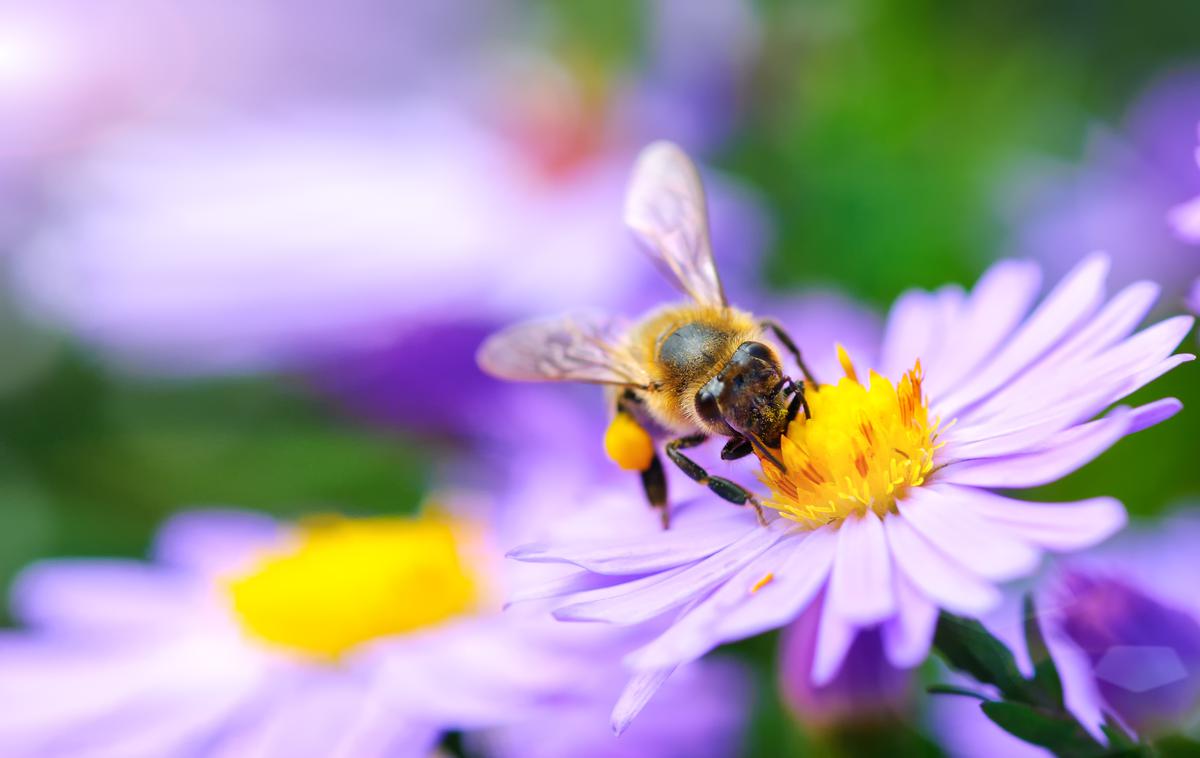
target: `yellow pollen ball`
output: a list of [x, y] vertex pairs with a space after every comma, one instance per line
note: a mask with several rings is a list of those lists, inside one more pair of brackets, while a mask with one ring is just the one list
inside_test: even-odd
[[938, 420], [929, 418], [927, 403], [923, 395], [920, 361], [896, 385], [872, 371], [866, 384], [859, 383], [857, 373], [845, 350], [839, 346], [838, 353], [846, 376], [834, 385], [824, 385], [806, 395], [812, 418], [797, 417], [781, 439], [779, 456], [787, 471], [782, 471], [770, 462], [762, 459], [763, 479], [773, 492], [767, 504], [785, 517], [812, 528], [871, 511], [881, 516], [892, 510], [908, 488], [922, 485], [934, 468], [934, 455], [938, 447]]
[[606, 431], [604, 439], [604, 446], [607, 454], [621, 469], [643, 471], [650, 467], [654, 454], [654, 443], [648, 432], [627, 413], [619, 412], [614, 417]]
[[352, 519], [332, 516], [301, 523], [294, 542], [279, 552], [265, 555], [251, 571], [228, 581], [227, 588], [236, 615], [247, 635], [314, 659], [332, 662], [358, 645], [385, 636], [412, 632], [470, 612], [478, 598], [478, 587], [462, 557], [463, 526], [441, 517]]

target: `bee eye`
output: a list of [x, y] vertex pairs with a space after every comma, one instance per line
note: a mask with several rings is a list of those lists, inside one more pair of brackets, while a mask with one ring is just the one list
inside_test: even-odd
[[747, 342], [742, 345], [742, 349], [751, 357], [767, 362], [773, 361], [774, 357], [769, 348], [765, 345], [759, 342]]
[[706, 388], [700, 390], [695, 397], [695, 405], [698, 413], [705, 420], [711, 422], [716, 422], [721, 419], [721, 415], [716, 396], [713, 392]]

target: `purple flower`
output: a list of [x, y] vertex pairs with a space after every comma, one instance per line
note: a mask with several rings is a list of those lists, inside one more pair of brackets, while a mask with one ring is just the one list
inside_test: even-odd
[[[14, 613], [28, 628], [0, 636], [0, 698], [7, 705], [0, 719], [0, 743], [21, 754], [347, 755], [426, 755], [443, 730], [493, 728], [563, 711], [569, 719], [607, 690], [617, 658], [629, 643], [621, 636], [572, 632], [539, 613], [499, 613], [503, 562], [490, 540], [496, 537], [480, 522], [435, 512], [414, 518], [315, 517], [291, 526], [247, 512], [186, 513], [169, 521], [159, 533], [152, 563], [112, 560], [57, 560], [34, 565], [19, 578], [11, 598]], [[730, 705], [713, 731], [689, 721], [697, 734], [727, 740], [739, 729], [740, 714]]]
[[845, 664], [830, 682], [820, 686], [814, 685], [811, 677], [824, 598], [818, 598], [811, 603], [792, 624], [784, 629], [780, 642], [779, 685], [784, 701], [792, 715], [810, 728], [818, 729], [831, 726], [885, 721], [903, 716], [913, 693], [913, 680], [909, 671], [893, 666], [887, 658], [879, 630], [871, 630], [858, 635], [847, 654]]
[[1033, 573], [1043, 551], [1072, 551], [1095, 544], [1119, 529], [1126, 519], [1122, 505], [1108, 497], [1061, 504], [1023, 502], [993, 491], [1041, 486], [1080, 468], [1125, 436], [1175, 415], [1181, 403], [1170, 398], [1134, 408], [1105, 409], [1192, 356], [1171, 354], [1193, 323], [1191, 317], [1176, 317], [1134, 333], [1158, 294], [1157, 286], [1140, 282], [1106, 298], [1107, 257], [1095, 255], [1079, 264], [1034, 308], [1041, 277], [1036, 265], [1018, 262], [997, 263], [970, 293], [955, 287], [903, 295], [891, 311], [877, 372], [860, 372], [843, 352], [844, 379], [809, 390], [812, 417], [792, 423], [778, 452], [786, 471], [764, 460], [762, 476], [771, 489], [766, 527], [751, 513], [708, 498], [677, 506], [670, 531], [650, 530], [636, 538], [597, 531], [587, 537], [530, 544], [512, 552], [518, 560], [573, 565], [575, 574], [555, 587], [558, 619], [633, 624], [669, 617], [669, 629], [626, 659], [636, 674], [613, 714], [618, 730], [628, 724], [653, 690], [672, 670], [719, 645], [791, 623], [824, 592], [810, 676], [817, 687], [833, 681], [860, 632], [879, 633], [887, 660], [898, 669], [917, 666], [929, 650], [938, 607], [969, 615], [984, 614], [1000, 601], [999, 583]]
[[1037, 258], [1054, 277], [1071, 267], [1079, 251], [1100, 250], [1112, 255], [1114, 284], [1123, 285], [1145, 277], [1164, 287], [1164, 306], [1174, 310], [1189, 283], [1200, 274], [1200, 257], [1177, 238], [1167, 221], [1168, 210], [1200, 193], [1200, 175], [1193, 167], [1196, 125], [1200, 120], [1200, 69], [1178, 70], [1155, 81], [1131, 107], [1120, 130], [1098, 128], [1092, 133], [1080, 165], [1045, 164], [1031, 167], [1007, 199], [1006, 217], [1013, 234], [1008, 250], [1013, 256]]
[[[1194, 586], [1200, 565], [1194, 546], [1200, 537], [1200, 515], [1194, 509], [1175, 514], [1157, 525], [1137, 526], [1103, 547], [1063, 561], [1037, 588], [1039, 618], [1049, 649], [1062, 677], [1066, 705], [1100, 738], [1104, 713], [1110, 713], [1134, 733], [1153, 735], [1186, 727], [1200, 714], [1200, 604]], [[949, 741], [950, 747], [972, 755], [1007, 755], [1016, 742], [982, 715], [975, 703], [949, 698], [937, 700], [933, 713], [936, 729]], [[1019, 662], [1029, 670], [1028, 655], [1024, 647], [1019, 605], [1011, 601], [984, 622], [1016, 652]], [[1041, 755], [1041, 751], [1024, 745], [1024, 752]]]
[[481, 753], [498, 758], [641, 758], [648, 756], [685, 756], [697, 758], [723, 758], [739, 754], [745, 723], [745, 714], [752, 702], [752, 691], [744, 671], [730, 661], [705, 659], [666, 683], [653, 702], [648, 705], [642, 720], [618, 737], [607, 726], [607, 713], [625, 681], [619, 669], [610, 670], [604, 690], [608, 698], [595, 697], [577, 704], [559, 703], [531, 714], [530, 718], [511, 725], [481, 733], [478, 745]]

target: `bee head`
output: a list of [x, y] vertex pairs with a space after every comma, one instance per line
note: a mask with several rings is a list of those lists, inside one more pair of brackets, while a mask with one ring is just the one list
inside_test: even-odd
[[740, 435], [772, 447], [776, 446], [787, 424], [789, 399], [783, 390], [786, 380], [779, 360], [771, 348], [760, 342], [748, 341], [741, 344], [721, 371], [701, 388], [695, 398], [695, 406], [702, 419], [712, 425], [727, 428], [730, 435]]

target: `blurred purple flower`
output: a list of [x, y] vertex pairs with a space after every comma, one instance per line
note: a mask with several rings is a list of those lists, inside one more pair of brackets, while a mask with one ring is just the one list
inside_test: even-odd
[[752, 692], [745, 670], [729, 660], [703, 660], [665, 684], [655, 701], [647, 706], [644, 719], [618, 738], [607, 725], [607, 713], [625, 681], [617, 669], [607, 677], [607, 700], [600, 696], [581, 703], [561, 703], [532, 714], [530, 718], [511, 725], [481, 733], [477, 744], [482, 754], [499, 758], [646, 758], [724, 758], [740, 754], [746, 714], [751, 704]]
[[[1066, 704], [1098, 738], [1104, 739], [1100, 728], [1106, 711], [1134, 732], [1151, 736], [1188, 727], [1200, 716], [1200, 602], [1195, 591], [1195, 577], [1200, 574], [1200, 558], [1194, 548], [1200, 538], [1200, 513], [1194, 509], [1178, 512], [1157, 524], [1137, 525], [1103, 547], [1063, 561], [1037, 588], [1039, 619], [1049, 648], [1062, 677]], [[1048, 755], [1045, 751], [1019, 742], [983, 717], [974, 701], [958, 698], [938, 698], [932, 712], [936, 728], [954, 754], [978, 756]], [[984, 622], [1011, 647], [1025, 671], [1031, 671], [1021, 629], [1020, 607], [1015, 598]]]
[[[434, 514], [418, 519], [322, 519], [289, 526], [248, 512], [185, 513], [167, 523], [157, 537], [154, 563], [108, 560], [59, 560], [35, 564], [21, 576], [13, 591], [13, 612], [29, 629], [0, 635], [1, 743], [20, 754], [140, 754], [424, 756], [445, 729], [482, 729], [514, 724], [502, 743], [538, 739], [521, 726], [533, 719], [576, 720], [620, 685], [613, 679], [628, 638], [563, 627], [537, 612], [500, 613], [496, 582], [503, 566], [481, 525]], [[623, 755], [686, 728], [698, 743], [732, 744], [739, 733], [745, 700], [716, 702], [724, 694], [705, 687], [743, 688], [739, 673], [720, 666], [692, 682], [706, 722], [664, 712], [667, 721], [600, 755]], [[582, 733], [577, 748], [596, 749]]]
[[[293, 92], [269, 107], [232, 98], [235, 108], [202, 108], [125, 129], [64, 170], [48, 190], [48, 210], [12, 261], [20, 294], [43, 319], [90, 342], [129, 367], [166, 373], [295, 371], [373, 419], [457, 431], [507, 390], [485, 380], [473, 364], [474, 338], [501, 324], [547, 310], [596, 306], [638, 310], [666, 294], [618, 222], [628, 166], [644, 139], [667, 136], [702, 146], [719, 137], [733, 94], [710, 100], [693, 95], [730, 91], [754, 54], [757, 36], [750, 6], [731, 0], [685, 14], [668, 1], [651, 6], [650, 66], [637, 79], [596, 82], [556, 60], [528, 49], [519, 55], [471, 36], [441, 44], [447, 12], [416, 12], [405, 32], [437, 52], [437, 70], [383, 87], [380, 97], [331, 97]], [[767, 225], [750, 192], [712, 176], [714, 225], [731, 293], [754, 291], [759, 251]], [[391, 6], [360, 0], [352, 17], [388, 30]], [[375, 60], [366, 42], [362, 61], [335, 45], [329, 55], [367, 66], [408, 71], [409, 64]], [[269, 38], [290, 50], [308, 27]], [[273, 26], [250, 24], [248, 50], [259, 51], [258, 33]]]
[[753, 513], [708, 498], [677, 506], [670, 531], [649, 529], [636, 538], [597, 530], [582, 539], [548, 539], [512, 551], [517, 560], [575, 566], [574, 574], [544, 594], [558, 598], [558, 619], [633, 624], [677, 614], [667, 631], [626, 659], [637, 673], [613, 714], [617, 728], [628, 725], [652, 691], [678, 666], [699, 657], [716, 646], [788, 624], [825, 591], [810, 680], [819, 687], [834, 680], [859, 632], [878, 630], [888, 662], [901, 669], [918, 665], [929, 650], [938, 607], [973, 616], [985, 613], [1002, 599], [996, 584], [1034, 572], [1042, 551], [1073, 551], [1096, 544], [1124, 525], [1124, 509], [1111, 497], [1054, 505], [1017, 501], [991, 490], [1035, 487], [1057, 480], [1094, 459], [1122, 438], [1172, 416], [1181, 406], [1174, 398], [1096, 415], [1191, 356], [1171, 354], [1192, 325], [1191, 317], [1176, 317], [1134, 333], [1157, 296], [1158, 287], [1142, 282], [1106, 298], [1107, 258], [1093, 255], [1078, 266], [1030, 313], [1042, 280], [1035, 265], [1008, 261], [995, 265], [969, 294], [956, 287], [904, 294], [891, 311], [877, 374], [861, 386], [856, 369], [845, 359], [846, 378], [809, 395], [813, 418], [792, 423], [780, 453], [787, 472], [766, 464], [762, 473], [772, 487], [767, 527], [758, 525]]
[[844, 665], [830, 683], [819, 686], [813, 684], [810, 673], [814, 662], [824, 597], [815, 600], [782, 632], [778, 669], [779, 685], [786, 705], [793, 716], [811, 729], [841, 725], [870, 723], [903, 717], [913, 692], [912, 672], [892, 666], [885, 653], [882, 637], [877, 629], [858, 634], [847, 653]]
[[1200, 258], [1176, 237], [1166, 220], [1170, 208], [1200, 193], [1200, 174], [1193, 165], [1196, 125], [1200, 120], [1200, 69], [1182, 69], [1156, 80], [1131, 107], [1120, 132], [1097, 128], [1091, 136], [1080, 165], [1034, 166], [1007, 197], [1005, 216], [1012, 236], [1007, 252], [1015, 256], [1037, 258], [1054, 277], [1071, 267], [1079, 251], [1098, 250], [1109, 253], [1113, 261], [1112, 281], [1121, 285], [1145, 278], [1164, 287], [1164, 306], [1174, 309], [1200, 271]]

